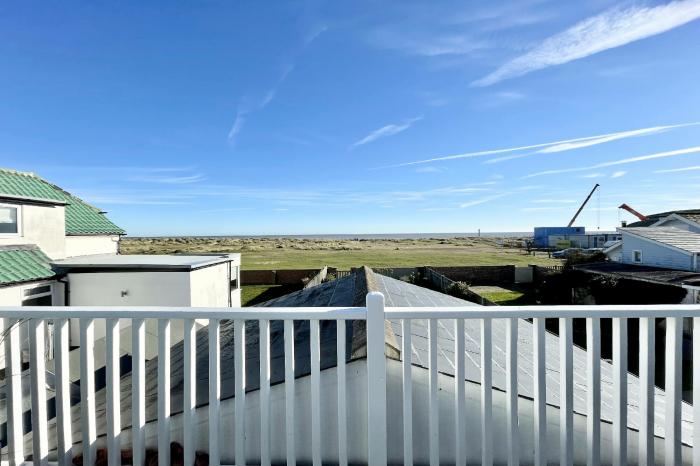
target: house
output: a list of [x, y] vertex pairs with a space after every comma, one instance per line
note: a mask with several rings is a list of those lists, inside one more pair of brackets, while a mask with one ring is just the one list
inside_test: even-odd
[[[233, 464], [241, 454], [249, 464], [285, 462], [288, 442], [294, 441], [294, 456], [299, 463], [323, 462], [336, 463], [339, 455], [340, 425], [336, 416], [339, 396], [337, 320], [321, 320], [315, 330], [309, 321], [268, 321], [269, 335], [261, 344], [263, 329], [250, 310], [253, 320], [247, 320], [241, 331], [244, 338], [242, 384], [237, 380], [235, 321], [220, 322], [220, 359], [216, 409], [210, 410], [211, 333], [201, 328], [194, 339], [196, 373], [185, 376], [186, 361], [193, 356], [182, 342], [173, 345], [169, 353], [171, 440], [183, 442], [183, 424], [193, 422], [195, 448], [206, 451], [212, 439], [211, 428], [216, 425], [222, 464]], [[441, 463], [455, 463], [455, 425], [459, 423], [455, 412], [456, 375], [464, 376], [465, 420], [479, 419], [483, 341], [479, 320], [466, 319], [455, 328], [454, 320], [410, 320], [411, 381], [412, 451], [414, 464], [429, 464], [436, 444]], [[509, 363], [507, 336], [508, 319], [493, 319], [492, 328], [493, 437], [498, 443], [493, 451], [495, 464], [505, 464], [509, 451], [504, 444], [508, 434], [508, 390], [509, 370], [517, 370], [518, 436], [521, 460], [530, 465], [534, 446], [535, 351], [532, 322], [517, 318], [517, 366]], [[480, 309], [473, 303], [377, 274], [364, 267], [346, 276], [260, 304], [261, 309], [319, 306], [332, 309], [361, 306], [368, 292], [382, 292], [388, 305], [397, 309]], [[368, 352], [367, 321], [350, 319], [344, 327], [345, 361], [346, 451], [349, 464], [367, 464]], [[387, 454], [389, 464], [402, 464], [405, 450], [402, 440], [404, 400], [404, 321], [389, 319], [383, 322], [386, 364]], [[559, 460], [560, 374], [560, 337], [546, 332], [544, 339], [547, 419], [552, 423], [543, 438], [549, 462]], [[590, 356], [583, 348], [572, 347], [573, 464], [585, 464], [589, 380], [586, 376]], [[603, 447], [603, 464], [611, 464], [616, 398], [614, 366], [605, 361], [600, 361], [600, 435]], [[640, 440], [640, 380], [628, 373], [626, 433], [632, 451]], [[131, 371], [120, 378], [121, 436], [124, 445], [130, 439], [134, 382]], [[652, 388], [653, 412], [658, 422], [652, 424], [651, 443], [657, 443], [657, 452], [663, 452], [666, 395], [662, 389]], [[481, 460], [479, 422], [469, 422], [463, 432], [462, 451], [470, 465]], [[158, 357], [145, 361], [144, 400], [160, 398], [158, 376], [163, 364]], [[141, 406], [144, 411], [143, 438], [145, 445], [154, 446], [158, 440], [158, 405], [153, 401]], [[682, 457], [689, 458], [693, 427], [691, 407], [682, 403], [679, 408]], [[98, 390], [96, 397], [96, 431], [98, 445], [103, 442], [109, 420], [104, 390]], [[196, 379], [190, 421], [184, 419], [185, 412], [187, 376]], [[456, 329], [463, 328], [464, 369], [456, 368]], [[72, 432], [80, 432], [83, 405], [72, 405]], [[289, 397], [287, 368], [292, 368], [294, 386]], [[290, 411], [289, 400], [293, 400], [293, 425], [284, 425]], [[320, 437], [318, 456], [314, 456], [312, 436]], [[315, 356], [320, 370], [316, 383], [312, 380]], [[290, 346], [293, 350], [293, 364], [287, 364], [286, 356]], [[286, 340], [287, 323], [293, 331], [293, 340]], [[245, 436], [239, 437], [233, 427], [245, 429]], [[6, 414], [0, 398], [0, 422]], [[275, 422], [262, 424], [262, 413]], [[264, 349], [269, 358], [264, 366], [261, 360]], [[238, 396], [245, 397], [245, 404], [238, 405]], [[25, 436], [28, 450], [33, 437]], [[54, 419], [49, 421], [49, 432], [53, 432]], [[211, 412], [220, 416], [212, 423]], [[437, 352], [431, 350], [434, 339]], [[270, 437], [262, 440], [262, 431]]]
[[[649, 226], [619, 228], [622, 240], [611, 245], [603, 251], [608, 259], [608, 263], [585, 264], [574, 267], [578, 270], [591, 274], [612, 277], [620, 280], [628, 285], [624, 294], [620, 287], [619, 302], [636, 303], [640, 299], [651, 300], [650, 293], [662, 302], [694, 304], [700, 302], [700, 226], [693, 220], [677, 214], [672, 214], [656, 220]], [[658, 302], [654, 300], [646, 302]]]
[[696, 232], [678, 228], [674, 226], [655, 226], [646, 227], [631, 227], [619, 229], [622, 236], [622, 249], [620, 263], [642, 265], [688, 271], [698, 271], [698, 255], [700, 255], [700, 232]]
[[0, 169], [0, 305], [64, 305], [64, 286], [51, 265], [51, 261], [90, 254], [117, 254], [119, 239], [125, 232], [106, 217], [105, 213], [47, 181], [33, 174], [4, 169]]
[[[119, 239], [127, 233], [107, 217], [106, 213], [59, 187], [33, 174], [0, 168], [0, 306], [161, 306], [240, 307], [240, 253], [181, 255], [119, 255]], [[71, 327], [71, 346], [79, 346], [79, 330], [75, 324]], [[104, 331], [98, 327], [96, 337], [104, 336]], [[155, 341], [150, 341], [151, 353], [155, 350]], [[4, 367], [4, 361], [0, 360], [0, 367]]]

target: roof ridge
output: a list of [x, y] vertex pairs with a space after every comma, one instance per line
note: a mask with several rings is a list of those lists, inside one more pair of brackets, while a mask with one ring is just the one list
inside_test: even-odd
[[41, 179], [40, 177], [33, 172], [22, 171], [3, 167], [0, 167], [0, 171], [6, 172], [8, 173], [20, 175], [29, 176], [36, 178]]

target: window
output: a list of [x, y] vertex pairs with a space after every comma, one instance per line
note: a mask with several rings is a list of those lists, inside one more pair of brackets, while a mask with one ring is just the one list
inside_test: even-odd
[[236, 290], [238, 289], [240, 285], [239, 276], [239, 267], [237, 266], [231, 266], [231, 288], [232, 290]]
[[51, 306], [53, 303], [53, 288], [51, 284], [47, 284], [25, 288], [23, 292], [23, 297], [22, 306]]
[[20, 212], [18, 206], [4, 205], [0, 204], [0, 235], [19, 235], [19, 222]]
[[633, 261], [636, 263], [642, 263], [642, 251], [638, 250], [634, 250], [633, 253]]

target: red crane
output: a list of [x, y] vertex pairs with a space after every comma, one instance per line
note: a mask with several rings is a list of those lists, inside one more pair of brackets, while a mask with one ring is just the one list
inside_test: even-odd
[[617, 208], [622, 209], [623, 209], [627, 211], [636, 217], [641, 221], [649, 220], [648, 219], [648, 217], [640, 213], [625, 203], [624, 203]]

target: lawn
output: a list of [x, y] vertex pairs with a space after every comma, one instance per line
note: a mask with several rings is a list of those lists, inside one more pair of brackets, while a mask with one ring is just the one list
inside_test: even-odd
[[520, 242], [514, 239], [502, 240], [495, 238], [413, 239], [349, 240], [328, 240], [273, 238], [123, 238], [120, 251], [124, 254], [157, 254], [215, 252], [241, 252], [243, 269], [273, 269], [320, 268], [326, 265], [343, 269], [364, 265], [376, 267], [422, 266], [501, 265], [509, 264], [516, 265], [560, 265], [560, 260], [551, 259], [543, 254], [536, 256], [527, 255], [518, 247]]
[[497, 286], [471, 286], [470, 290], [498, 305], [506, 306], [527, 305], [534, 304], [534, 297], [531, 289], [523, 287], [513, 287], [513, 289], [508, 289]]
[[271, 285], [243, 285], [241, 288], [241, 304], [243, 307], [252, 306], [301, 289], [301, 286]]

